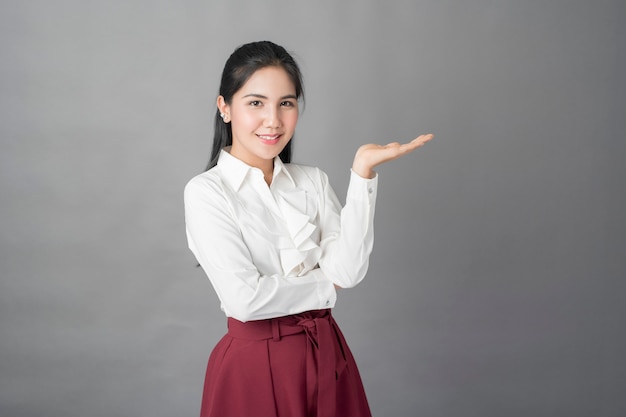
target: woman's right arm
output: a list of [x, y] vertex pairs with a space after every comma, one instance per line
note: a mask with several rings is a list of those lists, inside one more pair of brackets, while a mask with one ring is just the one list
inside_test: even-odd
[[336, 292], [332, 282], [321, 269], [315, 269], [301, 276], [289, 277], [278, 275], [261, 275], [254, 264], [249, 250], [244, 241], [237, 223], [232, 216], [228, 203], [218, 185], [213, 183], [194, 179], [187, 184], [184, 194], [186, 229], [189, 247], [208, 276], [221, 302], [226, 315], [241, 321], [257, 320], [293, 314], [304, 311], [334, 307], [336, 299]]

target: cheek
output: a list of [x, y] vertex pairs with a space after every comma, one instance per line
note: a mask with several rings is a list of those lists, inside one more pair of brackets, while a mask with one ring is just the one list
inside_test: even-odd
[[292, 113], [294, 114], [289, 114], [284, 120], [284, 124], [289, 126], [291, 130], [292, 128], [294, 130], [298, 120], [298, 116], [299, 116], [297, 112]]
[[239, 112], [233, 115], [231, 123], [234, 130], [246, 130], [255, 129], [258, 124], [258, 120], [254, 115], [247, 112]]

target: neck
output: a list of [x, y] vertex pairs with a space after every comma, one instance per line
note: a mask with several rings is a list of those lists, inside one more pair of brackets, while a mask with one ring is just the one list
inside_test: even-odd
[[261, 165], [263, 166], [256, 166], [263, 172], [265, 180], [267, 181], [269, 177], [270, 181], [273, 175], [274, 167], [274, 166], [273, 160], [268, 161], [266, 161], [268, 162]]
[[273, 160], [269, 160], [267, 161], [263, 161], [263, 163], [261, 164], [255, 164], [254, 166], [262, 171], [265, 182], [269, 185], [271, 184], [273, 176], [274, 168], [274, 164]]

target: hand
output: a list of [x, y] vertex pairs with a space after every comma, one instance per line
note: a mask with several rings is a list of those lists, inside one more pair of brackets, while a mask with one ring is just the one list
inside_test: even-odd
[[421, 135], [410, 142], [405, 144], [401, 144], [397, 142], [390, 143], [386, 145], [369, 144], [363, 145], [357, 150], [352, 167], [353, 171], [364, 178], [372, 178], [375, 176], [374, 167], [386, 162], [396, 159], [413, 151], [433, 138], [432, 134]]

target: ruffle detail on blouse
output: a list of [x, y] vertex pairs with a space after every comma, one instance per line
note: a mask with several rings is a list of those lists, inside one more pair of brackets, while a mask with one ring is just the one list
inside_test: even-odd
[[307, 198], [305, 190], [292, 190], [278, 191], [276, 201], [284, 216], [285, 224], [294, 246], [293, 248], [286, 248], [280, 249], [280, 257], [281, 265], [285, 275], [289, 276], [300, 275], [311, 270], [317, 265], [321, 255], [321, 249], [317, 243], [311, 238], [316, 229], [316, 225], [311, 222], [311, 218], [306, 213]]

